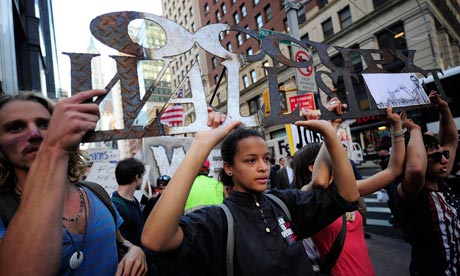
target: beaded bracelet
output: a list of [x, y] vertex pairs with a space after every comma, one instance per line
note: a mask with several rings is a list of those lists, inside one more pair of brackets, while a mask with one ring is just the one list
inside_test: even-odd
[[390, 131], [392, 137], [396, 137], [401, 136], [405, 134], [407, 130], [408, 129], [404, 128], [399, 131], [395, 131], [397, 132]]
[[398, 140], [393, 140], [393, 138], [391, 142], [394, 143], [396, 143], [405, 141], [405, 138], [403, 137]]

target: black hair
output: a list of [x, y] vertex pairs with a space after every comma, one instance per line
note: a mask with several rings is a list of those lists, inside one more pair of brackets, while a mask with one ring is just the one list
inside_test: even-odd
[[422, 135], [425, 148], [427, 151], [430, 150], [434, 150], [439, 148], [439, 142], [437, 138], [432, 135], [426, 134], [424, 134]]
[[312, 173], [308, 168], [308, 166], [314, 164], [315, 161], [321, 147], [321, 143], [310, 143], [312, 144], [307, 144], [302, 148], [295, 153], [293, 159], [292, 166], [294, 173], [293, 186], [298, 189], [301, 189], [305, 185], [306, 185], [311, 181]]
[[132, 182], [133, 182], [136, 176], [142, 176], [142, 175], [145, 171], [145, 167], [143, 163], [135, 158], [130, 157], [132, 158], [127, 158], [122, 160], [118, 162], [115, 170], [115, 174], [118, 185], [128, 185]]
[[169, 175], [162, 175], [157, 178], [157, 185], [156, 185], [157, 187], [162, 186], [167, 186], [171, 178]]
[[[234, 162], [234, 157], [238, 150], [238, 142], [243, 139], [251, 137], [258, 137], [264, 140], [264, 137], [258, 131], [241, 127], [236, 127], [233, 131], [229, 133], [223, 141], [221, 145], [221, 154], [223, 161], [232, 166]], [[227, 175], [224, 169], [222, 168], [219, 174], [219, 179], [223, 184], [225, 186], [232, 186], [234, 185], [232, 177]]]

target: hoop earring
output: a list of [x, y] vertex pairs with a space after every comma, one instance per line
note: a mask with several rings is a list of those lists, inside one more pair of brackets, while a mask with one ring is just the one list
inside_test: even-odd
[[232, 176], [232, 172], [228, 172], [227, 174], [228, 176]]

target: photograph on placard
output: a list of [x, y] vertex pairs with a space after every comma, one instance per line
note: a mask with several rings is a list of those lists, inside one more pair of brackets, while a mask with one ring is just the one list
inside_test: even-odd
[[388, 106], [399, 107], [431, 104], [427, 94], [419, 82], [418, 79], [414, 73], [375, 73], [373, 74], [362, 74], [363, 77], [371, 95], [374, 99], [379, 109], [384, 109]]

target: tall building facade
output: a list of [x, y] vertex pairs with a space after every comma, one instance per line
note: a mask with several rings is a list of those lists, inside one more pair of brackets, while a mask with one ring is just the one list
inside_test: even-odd
[[0, 2], [0, 90], [7, 94], [17, 94], [19, 90], [26, 90], [41, 91], [45, 96], [56, 99], [60, 97], [58, 72], [57, 65], [57, 58], [52, 11], [51, 0], [38, 1], [30, 0], [5, 0]]
[[[460, 62], [460, 8], [459, 1], [386, 0], [388, 1], [374, 0], [343, 1], [319, 0], [310, 2], [305, 6], [307, 21], [300, 26], [300, 32], [304, 38], [334, 46], [364, 49], [382, 49], [415, 50], [414, 62], [416, 66], [426, 69], [440, 68], [445, 72], [458, 69]], [[382, 137], [389, 135], [389, 130], [377, 116], [358, 118], [355, 123], [350, 125], [352, 138], [372, 155], [374, 147], [380, 143]], [[357, 86], [356, 96], [361, 110], [369, 109], [369, 104], [362, 77]], [[438, 119], [425, 110], [411, 111], [414, 119], [425, 128], [427, 123]], [[459, 105], [460, 97], [454, 91], [455, 87], [450, 84], [453, 80], [445, 79], [444, 91], [452, 100], [451, 106]], [[382, 66], [387, 72], [399, 73], [404, 66], [404, 62], [395, 58], [391, 63]], [[352, 57], [354, 71], [359, 74], [366, 69], [366, 64], [359, 54]], [[329, 54], [333, 62], [338, 65], [344, 60], [334, 47], [329, 47]], [[316, 70], [324, 70], [324, 66], [320, 62], [317, 55], [314, 56]], [[340, 83], [336, 85], [339, 97], [345, 97], [345, 92]], [[460, 112], [452, 108], [458, 125]], [[460, 80], [460, 75], [455, 75], [456, 80]]]

